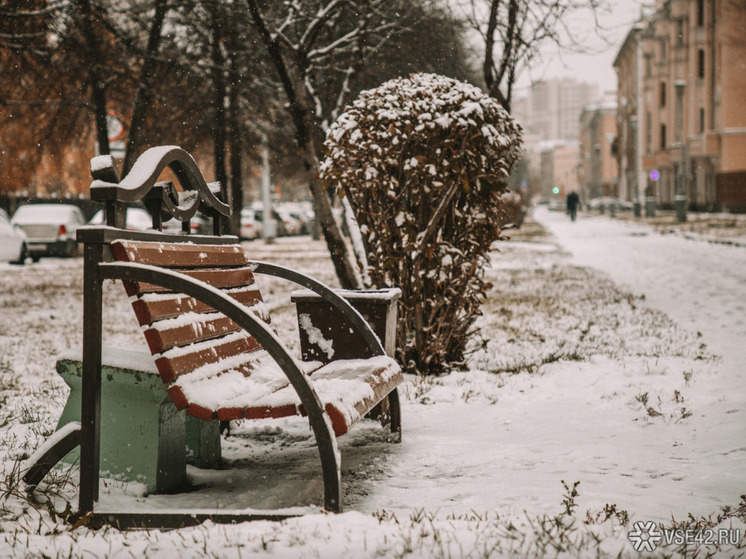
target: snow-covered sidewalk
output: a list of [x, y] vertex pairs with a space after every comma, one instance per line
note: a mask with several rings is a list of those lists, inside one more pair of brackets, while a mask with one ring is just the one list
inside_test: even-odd
[[[700, 376], [691, 378], [691, 421], [664, 429], [638, 431], [629, 456], [641, 472], [650, 471], [648, 483], [640, 481], [640, 503], [634, 508], [642, 515], [646, 513], [654, 516], [679, 515], [685, 510], [696, 514], [717, 503], [730, 504], [746, 491], [746, 334], [746, 249], [654, 233], [650, 228], [599, 216], [581, 216], [575, 224], [562, 214], [537, 209], [534, 216], [552, 232], [564, 249], [570, 252], [574, 263], [604, 271], [618, 286], [645, 297], [645, 304], [664, 312], [684, 328], [699, 335], [709, 350], [720, 358], [715, 362], [705, 365]], [[676, 386], [675, 377], [661, 384]], [[649, 374], [658, 374], [654, 365]]]

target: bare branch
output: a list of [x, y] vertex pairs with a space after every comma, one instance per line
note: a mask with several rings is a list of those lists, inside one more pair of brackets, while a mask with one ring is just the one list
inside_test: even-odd
[[0, 8], [0, 16], [6, 18], [18, 18], [35, 17], [48, 15], [71, 5], [71, 2], [64, 0], [66, 1], [51, 2], [43, 9], [27, 11], [21, 11], [5, 8]]

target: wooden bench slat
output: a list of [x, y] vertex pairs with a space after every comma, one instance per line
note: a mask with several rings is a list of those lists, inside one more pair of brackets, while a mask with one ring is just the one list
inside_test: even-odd
[[228, 266], [244, 266], [248, 264], [248, 258], [240, 245], [212, 245], [181, 243], [161, 243], [130, 241], [116, 241], [110, 244], [112, 255], [116, 260], [135, 262], [171, 268], [223, 267]]
[[[203, 313], [213, 311], [212, 307], [188, 296], [177, 294], [149, 294], [131, 302], [140, 326], [148, 326], [154, 322], [161, 320], [175, 317], [186, 312]], [[253, 286], [243, 287], [225, 290], [226, 294], [246, 306], [253, 306], [263, 302], [261, 294], [257, 288]], [[269, 323], [269, 316], [265, 313], [262, 318]]]
[[[222, 289], [252, 285], [254, 282], [254, 276], [252, 270], [248, 266], [243, 268], [234, 268], [218, 269], [214, 268], [200, 269], [186, 269], [178, 270], [182, 273], [195, 279], [205, 282], [214, 287]], [[123, 282], [126, 292], [130, 297], [148, 293], [167, 293], [172, 292], [167, 288], [161, 287], [144, 282], [127, 280]]]
[[[223, 336], [239, 329], [238, 325], [230, 319], [219, 313], [212, 313], [208, 315], [194, 315], [194, 313], [189, 313], [172, 320], [162, 321], [145, 330], [144, 334], [152, 353], [157, 354], [178, 346], [183, 346], [218, 337]], [[163, 322], [177, 322], [175, 327], [167, 327]], [[183, 324], [184, 319], [194, 318], [192, 315], [200, 317]]]
[[[190, 345], [198, 342], [221, 337], [233, 332], [242, 330], [237, 324], [223, 314], [216, 312], [204, 313], [186, 312], [176, 317], [153, 322], [143, 331], [151, 351], [155, 355], [176, 347]], [[259, 318], [269, 323], [269, 315], [265, 305], [261, 302], [247, 308]]]
[[403, 381], [401, 370], [396, 361], [387, 356], [379, 356], [368, 359], [333, 361], [313, 374], [311, 378], [332, 423], [336, 436], [340, 436], [348, 432], [355, 423], [369, 412]]
[[[387, 356], [379, 356], [370, 359], [340, 360], [329, 363], [311, 374], [315, 389], [330, 418], [336, 436], [340, 436], [348, 432], [353, 425], [391, 392], [403, 379], [400, 369], [394, 360]], [[263, 396], [244, 388], [236, 393], [240, 395], [228, 400], [215, 411], [219, 419], [241, 419], [278, 418], [296, 415], [306, 415], [297, 394], [291, 385], [287, 384], [279, 389], [267, 392]], [[204, 414], [206, 409], [211, 411], [212, 398], [201, 402], [199, 398], [193, 396], [187, 414]]]
[[154, 361], [163, 381], [168, 383], [201, 367], [217, 363], [222, 360], [245, 353], [250, 353], [262, 347], [253, 337], [239, 333], [227, 335], [224, 340], [211, 340], [207, 342], [197, 343], [185, 348], [175, 348], [167, 351]]
[[[305, 414], [297, 394], [280, 369], [263, 350], [256, 353], [256, 360], [252, 365], [252, 374], [245, 376], [233, 370], [222, 372], [220, 382], [215, 382], [215, 375], [207, 373], [198, 378], [188, 375], [180, 377], [169, 389], [169, 393], [180, 408], [187, 407], [187, 414], [204, 419], [216, 417], [221, 420], [276, 418]], [[394, 360], [387, 356], [379, 356], [368, 359], [346, 360], [333, 361], [311, 373], [315, 389], [331, 420], [336, 435], [340, 436], [348, 431], [352, 425], [367, 413], [403, 380], [400, 369]]]
[[[243, 417], [240, 407], [238, 414], [228, 411], [238, 394], [249, 394], [255, 397], [267, 396], [290, 385], [289, 381], [283, 371], [264, 349], [260, 349], [250, 354], [233, 356], [222, 361], [220, 369], [208, 367], [199, 368], [186, 375], [181, 376], [169, 387], [168, 391], [177, 407], [183, 409], [189, 406], [188, 414], [204, 419], [211, 419], [217, 415], [218, 419], [239, 419]], [[318, 368], [320, 363], [302, 363], [307, 375]], [[226, 412], [220, 414], [216, 413], [224, 407]]]

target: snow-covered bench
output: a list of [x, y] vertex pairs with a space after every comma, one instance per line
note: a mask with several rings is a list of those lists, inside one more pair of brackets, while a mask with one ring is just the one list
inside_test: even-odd
[[[179, 148], [169, 146], [149, 149], [136, 163], [129, 175], [120, 181], [112, 159], [93, 158], [91, 197], [106, 204], [107, 225], [80, 229], [77, 236], [84, 246], [84, 310], [80, 428], [68, 428], [32, 460], [25, 480], [35, 486], [64, 451], [80, 443], [81, 467], [78, 517], [95, 516], [94, 503], [98, 500], [101, 420], [102, 367], [102, 281], [109, 279], [122, 280], [165, 389], [176, 407], [199, 420], [212, 421], [307, 415], [318, 445], [324, 482], [325, 508], [333, 512], [342, 510], [340, 459], [335, 437], [345, 434], [355, 422], [385, 402], [389, 411], [383, 414], [395, 434], [400, 434], [400, 414], [396, 387], [402, 380], [401, 371], [364, 318], [339, 294], [302, 273], [270, 263], [251, 261], [235, 237], [217, 235], [229, 208], [218, 199], [215, 186], [206, 184], [190, 155]], [[327, 363], [301, 361], [290, 354], [269, 323], [269, 314], [253, 277], [258, 274], [268, 274], [289, 280], [316, 293], [353, 327], [361, 358], [334, 360]], [[167, 235], [158, 231], [128, 231], [123, 228], [123, 207], [137, 200], [144, 200], [154, 218], [153, 229], [160, 228], [160, 217], [165, 211], [187, 223], [198, 209], [213, 214], [215, 236]], [[157, 524], [193, 523], [208, 517], [190, 513], [176, 521], [173, 513], [153, 514], [148, 517], [106, 514], [120, 526], [136, 523]], [[170, 184], [155, 182], [166, 166], [177, 176], [185, 193], [177, 193]]]

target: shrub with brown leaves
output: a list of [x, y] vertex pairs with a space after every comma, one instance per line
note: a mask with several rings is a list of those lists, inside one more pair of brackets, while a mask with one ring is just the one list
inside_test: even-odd
[[322, 178], [330, 185], [340, 185], [342, 195], [348, 196], [361, 229], [372, 284], [377, 287], [399, 286], [403, 293], [398, 331], [399, 359], [407, 371], [435, 375], [463, 362], [464, 350], [485, 291], [483, 271], [491, 244], [498, 239], [506, 217], [501, 196], [507, 190], [505, 181], [520, 154], [521, 129], [496, 101], [469, 84], [432, 74], [419, 74], [392, 80], [375, 89], [363, 92], [330, 128], [325, 144], [328, 156], [322, 165]]

